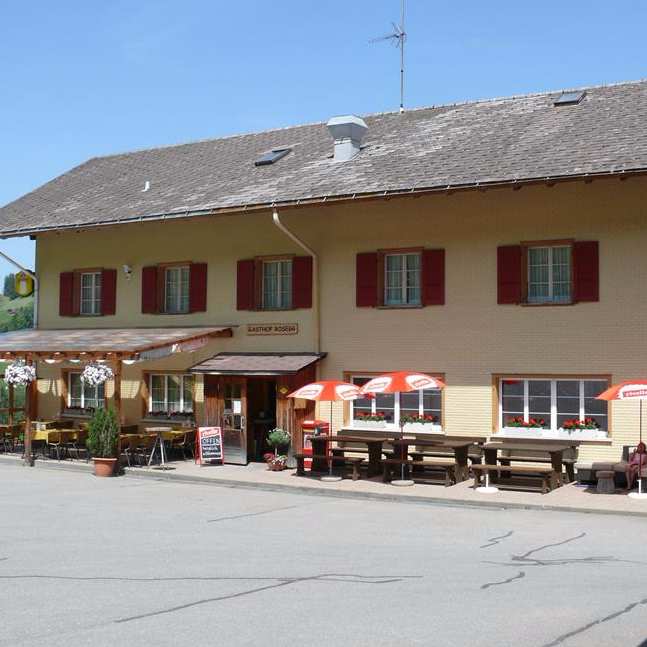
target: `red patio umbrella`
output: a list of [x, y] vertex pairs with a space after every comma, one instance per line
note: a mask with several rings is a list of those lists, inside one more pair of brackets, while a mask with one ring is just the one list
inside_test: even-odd
[[[333, 402], [338, 401], [347, 401], [356, 399], [360, 395], [360, 391], [359, 387], [353, 384], [340, 381], [328, 380], [321, 380], [323, 381], [313, 382], [301, 387], [287, 396], [291, 398], [312, 400], [313, 401], [330, 401], [330, 431], [332, 434], [333, 420]], [[328, 447], [329, 479], [332, 475], [331, 442], [328, 442]]]
[[[647, 380], [642, 379], [626, 381], [613, 385], [597, 396], [597, 399], [609, 401], [612, 400], [639, 400], [639, 442], [642, 443], [642, 420], [643, 414], [642, 410], [643, 400], [647, 399]], [[639, 461], [638, 486], [639, 490], [637, 494], [632, 492], [629, 496], [639, 498], [647, 498], [647, 494], [642, 494], [642, 473], [643, 453], [641, 451]]]
[[[420, 372], [406, 371], [398, 371], [381, 375], [373, 378], [361, 387], [361, 394], [392, 393], [408, 392], [431, 388], [438, 389], [444, 388], [445, 384], [439, 379], [429, 375]], [[403, 484], [411, 484], [404, 479], [404, 464], [402, 464], [401, 480]], [[400, 427], [401, 437], [404, 437], [402, 415], [400, 418]]]

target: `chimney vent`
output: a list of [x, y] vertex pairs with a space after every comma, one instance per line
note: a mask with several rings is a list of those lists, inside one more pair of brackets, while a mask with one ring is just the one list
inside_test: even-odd
[[348, 116], [340, 116], [331, 118], [327, 124], [327, 127], [334, 140], [334, 161], [347, 161], [359, 154], [361, 142], [368, 129], [366, 123], [359, 117], [352, 115]]

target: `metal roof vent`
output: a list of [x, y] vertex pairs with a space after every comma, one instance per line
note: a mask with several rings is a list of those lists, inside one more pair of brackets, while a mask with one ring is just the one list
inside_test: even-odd
[[334, 161], [347, 161], [353, 158], [360, 152], [361, 142], [368, 129], [366, 123], [359, 117], [352, 115], [340, 116], [331, 118], [327, 124], [327, 127], [334, 140]]

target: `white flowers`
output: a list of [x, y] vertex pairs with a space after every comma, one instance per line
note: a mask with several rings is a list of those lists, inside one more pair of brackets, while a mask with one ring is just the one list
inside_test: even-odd
[[36, 379], [36, 371], [34, 366], [28, 365], [22, 360], [18, 360], [6, 366], [4, 377], [7, 384], [26, 386], [27, 385]]
[[91, 386], [97, 386], [104, 383], [107, 380], [113, 378], [113, 372], [111, 368], [103, 364], [93, 362], [86, 365], [82, 373], [81, 378], [82, 382]]

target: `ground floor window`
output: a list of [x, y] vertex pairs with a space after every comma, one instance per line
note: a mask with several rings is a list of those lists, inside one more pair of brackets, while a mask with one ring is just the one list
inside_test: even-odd
[[170, 416], [181, 414], [191, 414], [193, 410], [193, 376], [176, 374], [150, 374], [149, 379], [149, 403], [148, 412], [157, 416]]
[[[426, 389], [423, 390], [397, 394], [377, 394], [373, 396], [356, 399], [350, 403], [352, 423], [359, 422], [382, 421], [398, 426], [403, 422], [411, 422], [426, 421], [426, 424], [441, 425], [442, 403], [442, 397], [439, 389]], [[361, 386], [370, 380], [371, 376], [356, 375], [351, 377], [351, 383]]]
[[105, 406], [105, 395], [104, 384], [93, 386], [84, 383], [81, 379], [82, 372], [70, 372], [68, 375], [68, 407], [74, 409], [97, 409]]
[[596, 396], [609, 387], [609, 381], [602, 379], [552, 379], [529, 378], [501, 378], [499, 388], [499, 427], [529, 426], [554, 431], [561, 429], [593, 429], [608, 430], [608, 406], [606, 401], [597, 400]]
[[12, 386], [7, 384], [4, 379], [0, 379], [0, 424], [12, 424], [20, 422], [24, 419], [26, 390], [24, 386]]

